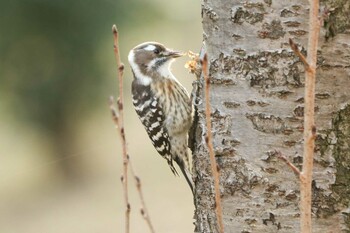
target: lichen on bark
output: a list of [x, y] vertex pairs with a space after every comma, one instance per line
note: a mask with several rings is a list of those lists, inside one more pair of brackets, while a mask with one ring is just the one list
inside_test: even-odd
[[[338, 202], [345, 206], [349, 205], [350, 199], [350, 104], [345, 107], [338, 112], [333, 120], [334, 133], [337, 138], [337, 142], [334, 149], [334, 156], [336, 169], [337, 171], [335, 184], [331, 187], [339, 197]], [[350, 225], [350, 222], [347, 223]]]

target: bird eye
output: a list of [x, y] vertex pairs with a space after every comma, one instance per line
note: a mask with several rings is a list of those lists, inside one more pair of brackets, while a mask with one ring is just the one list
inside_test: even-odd
[[157, 54], [161, 53], [160, 52], [159, 49], [154, 49], [154, 53]]

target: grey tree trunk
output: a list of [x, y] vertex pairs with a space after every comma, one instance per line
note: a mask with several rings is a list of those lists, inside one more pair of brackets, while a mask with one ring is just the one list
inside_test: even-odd
[[[302, 160], [304, 73], [304, 66], [289, 48], [288, 39], [292, 38], [305, 54], [308, 34], [308, 8], [309, 4], [307, 0], [276, 1], [268, 0], [245, 1], [231, 0], [203, 0], [202, 9], [204, 35], [209, 61], [211, 85], [211, 105], [215, 153], [220, 173], [221, 194], [223, 206], [225, 233], [286, 232], [294, 233], [299, 231], [299, 179], [284, 162], [276, 158], [275, 150], [281, 151], [286, 157], [300, 168]], [[316, 94], [316, 119], [317, 135], [314, 164], [313, 201], [312, 207], [314, 232], [350, 232], [350, 59], [350, 0], [328, 0], [321, 3], [329, 9], [330, 15], [325, 20], [325, 27], [321, 29], [318, 60]], [[205, 124], [203, 78], [193, 85], [196, 104], [196, 114], [194, 127], [193, 164], [194, 177], [196, 186], [195, 205], [196, 232], [217, 232], [212, 178], [207, 148], [204, 138], [206, 131]]]

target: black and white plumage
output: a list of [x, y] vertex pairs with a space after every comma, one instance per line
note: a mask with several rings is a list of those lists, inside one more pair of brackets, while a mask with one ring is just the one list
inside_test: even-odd
[[132, 69], [134, 77], [132, 84], [132, 89], [133, 103], [136, 111], [148, 134], [155, 148], [162, 157], [166, 159], [173, 173], [178, 174], [172, 161], [175, 161], [180, 168], [193, 192], [193, 183], [191, 174], [187, 149], [187, 135], [192, 123], [192, 105], [188, 94], [186, 90], [178, 81], [170, 71], [170, 65], [174, 58], [181, 56], [181, 53], [165, 48], [162, 44], [155, 42], [147, 42], [137, 46], [129, 52], [128, 59]]

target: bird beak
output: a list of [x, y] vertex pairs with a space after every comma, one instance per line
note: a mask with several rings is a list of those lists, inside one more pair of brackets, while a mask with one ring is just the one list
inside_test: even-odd
[[185, 55], [184, 53], [176, 51], [169, 50], [167, 49], [164, 53], [164, 55], [170, 58], [177, 58]]

